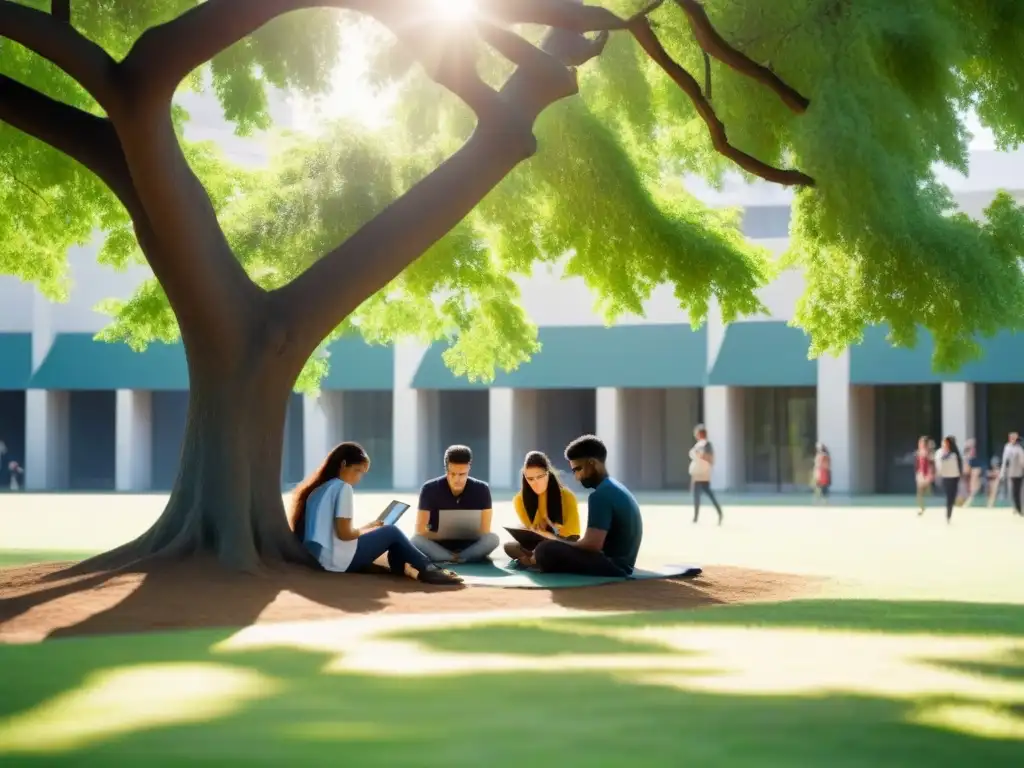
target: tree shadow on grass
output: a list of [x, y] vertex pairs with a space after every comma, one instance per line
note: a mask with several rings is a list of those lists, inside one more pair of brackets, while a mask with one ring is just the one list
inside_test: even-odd
[[[254, 575], [227, 571], [210, 560], [195, 558], [185, 561], [154, 565], [143, 571], [104, 572], [60, 580], [59, 571], [49, 581], [54, 585], [0, 600], [0, 629], [10, 630], [17, 620], [32, 611], [52, 613], [47, 619], [33, 617], [25, 639], [37, 640], [94, 634], [111, 634], [198, 627], [244, 627], [260, 620], [293, 621], [324, 617], [323, 606], [347, 615], [371, 613], [382, 609], [394, 593], [459, 589], [454, 587], [432, 588], [404, 577], [394, 576], [375, 567], [374, 574], [335, 574], [300, 566], [288, 566]], [[42, 627], [43, 636], [32, 637], [33, 626]]]
[[[676, 684], [651, 679], [652, 670], [616, 669], [615, 656], [666, 653], [665, 649], [605, 636], [599, 640], [554, 629], [581, 625], [579, 620], [557, 619], [500, 633], [494, 626], [392, 633], [427, 648], [472, 656], [476, 653], [526, 655], [537, 671], [468, 671], [460, 674], [374, 675], [352, 669], [332, 672], [329, 664], [353, 649], [341, 643], [335, 650], [301, 650], [282, 642], [278, 647], [216, 648], [231, 632], [212, 630], [104, 638], [84, 638], [37, 645], [0, 647], [0, 759], [19, 765], [174, 765], [203, 760], [219, 764], [302, 765], [415, 766], [424, 768], [490, 765], [643, 766], [699, 765], [703, 768], [803, 768], [807, 766], [904, 768], [910, 765], [958, 768], [973, 760], [993, 767], [1019, 765], [1023, 737], [972, 733], [968, 727], [938, 726], [921, 720], [922, 706], [975, 704], [977, 700], [953, 694], [938, 701], [836, 693], [756, 695], [703, 691], [688, 687], [686, 673], [675, 669]], [[84, 693], [104, 671], [143, 669], [184, 662], [257, 676], [262, 687], [201, 722], [175, 720], [170, 702], [163, 707], [168, 718], [130, 726], [141, 697], [160, 702], [160, 686], [138, 689], [120, 702], [104, 700], [103, 721], [95, 732], [73, 733], [78, 713], [99, 705]], [[920, 632], [925, 623], [937, 634], [960, 634], [958, 625], [943, 629], [939, 604], [865, 602], [850, 613], [838, 601], [806, 601], [799, 616], [870, 633]], [[798, 627], [784, 605], [722, 607], [697, 616], [736, 616], [735, 627]], [[557, 635], [560, 645], [573, 653], [607, 660], [607, 670], [566, 671], [547, 635]], [[49, 724], [50, 735], [17, 752], [9, 747], [31, 727], [42, 729]], [[84, 699], [48, 714], [45, 703], [75, 687]], [[946, 614], [965, 618], [981, 606], [945, 604]], [[1024, 626], [1024, 608], [1011, 606], [1015, 627]], [[624, 616], [615, 618], [623, 628], [639, 626]], [[31, 709], [34, 721], [17, 719]], [[1005, 711], [1021, 719], [1013, 704]]]
[[686, 625], [759, 626], [867, 631], [894, 634], [925, 633], [943, 635], [1024, 637], [1024, 605], [935, 601], [892, 601], [865, 599], [807, 599], [768, 604], [733, 605], [710, 611], [643, 611], [620, 616], [573, 617], [572, 622], [595, 626], [629, 627]]
[[615, 611], [656, 611], [699, 608], [722, 604], [721, 600], [708, 593], [702, 583], [678, 579], [653, 579], [651, 580], [615, 582], [592, 587], [557, 589], [551, 591], [552, 602], [562, 607], [573, 610], [602, 612]]

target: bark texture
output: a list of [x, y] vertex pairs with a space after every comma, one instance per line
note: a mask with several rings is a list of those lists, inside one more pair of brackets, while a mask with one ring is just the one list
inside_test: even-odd
[[256, 571], [263, 565], [311, 562], [287, 524], [280, 484], [284, 422], [290, 386], [282, 381], [279, 371], [267, 371], [278, 359], [267, 348], [260, 355], [264, 364], [252, 366], [252, 375], [231, 374], [217, 358], [190, 353], [191, 390], [180, 467], [167, 507], [152, 528], [135, 541], [83, 564], [85, 569], [124, 567], [149, 559], [183, 558], [211, 553], [224, 565], [237, 570]]

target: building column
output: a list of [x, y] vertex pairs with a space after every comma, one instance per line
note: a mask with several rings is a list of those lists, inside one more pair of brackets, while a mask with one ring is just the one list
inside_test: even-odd
[[325, 405], [327, 396], [334, 395], [335, 407], [340, 407], [341, 393], [329, 393], [321, 392], [319, 396], [303, 395], [303, 466], [305, 475], [308, 476], [320, 466], [330, 448], [330, 434], [328, 414]]
[[138, 492], [150, 490], [152, 485], [152, 392], [143, 390], [117, 390], [115, 420], [116, 432], [115, 485], [117, 491]]
[[[428, 349], [427, 345], [410, 342], [397, 342], [394, 349], [393, 432], [393, 486], [398, 489], [420, 488], [425, 478], [426, 461], [430, 443], [430, 396], [436, 393], [413, 389], [413, 380], [423, 358]], [[436, 464], [440, 467], [440, 456]]]
[[952, 435], [956, 438], [958, 445], [962, 447], [965, 441], [970, 438], [975, 438], [975, 397], [974, 384], [963, 382], [949, 382], [941, 384], [942, 437]]
[[[743, 388], [717, 385], [705, 387], [703, 391], [704, 407], [704, 423], [714, 450], [715, 458], [712, 469], [712, 488], [724, 490], [741, 489], [745, 483], [745, 425]], [[707, 350], [706, 371], [710, 376], [724, 340], [728, 326], [723, 321], [716, 301], [714, 301], [707, 318]], [[687, 469], [689, 464], [688, 452], [693, 442], [687, 448]]]
[[816, 401], [817, 440], [827, 446], [831, 458], [832, 490], [841, 493], [850, 493], [853, 489], [853, 479], [857, 473], [856, 464], [865, 457], [861, 455], [855, 433], [857, 425], [854, 418], [853, 393], [849, 383], [849, 350], [836, 357], [825, 355], [818, 359]]
[[26, 395], [26, 430], [25, 485], [27, 489], [40, 491], [65, 489], [69, 483], [69, 399], [67, 391], [27, 390]]
[[712, 487], [723, 490], [732, 490], [743, 488], [745, 477], [744, 397], [742, 388], [726, 386], [709, 386], [704, 388], [704, 402], [705, 426], [708, 431], [708, 439], [712, 444], [715, 456], [712, 472]]
[[489, 393], [489, 484], [496, 489], [509, 489], [513, 487], [515, 471], [514, 444], [515, 440], [514, 427], [516, 419], [515, 408], [515, 390], [508, 388], [490, 388]]
[[612, 476], [620, 475], [625, 465], [624, 447], [625, 443], [623, 391], [617, 388], [603, 387], [596, 390], [596, 419], [597, 435], [606, 445], [608, 452], [608, 460], [606, 465], [609, 472]]
[[836, 357], [824, 355], [818, 361], [817, 406], [817, 439], [825, 445], [830, 452], [832, 473], [832, 489], [839, 493], [872, 493], [876, 491], [875, 391], [874, 386], [851, 386], [850, 380], [849, 350]]

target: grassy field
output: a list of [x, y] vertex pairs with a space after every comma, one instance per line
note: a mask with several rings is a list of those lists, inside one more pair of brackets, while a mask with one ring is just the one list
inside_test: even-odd
[[[406, 765], [722, 766], [962, 766], [972, 759], [992, 767], [1024, 765], [1024, 522], [1004, 510], [961, 510], [948, 527], [937, 508], [921, 519], [904, 507], [736, 507], [719, 529], [710, 517], [693, 527], [688, 508], [646, 505], [644, 559], [736, 565], [834, 577], [844, 582], [840, 598], [719, 607], [702, 611], [547, 617], [371, 615], [347, 620], [133, 636], [79, 638], [0, 649], [0, 761], [13, 765], [213, 764]], [[0, 499], [0, 564], [52, 558], [109, 547], [144, 529], [160, 509], [160, 497], [10, 496]], [[370, 518], [390, 497], [359, 496], [360, 511]], [[511, 509], [501, 503], [496, 520], [509, 523]]]

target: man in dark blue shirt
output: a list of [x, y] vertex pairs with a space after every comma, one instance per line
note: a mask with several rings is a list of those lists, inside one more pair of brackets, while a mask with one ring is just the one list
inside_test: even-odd
[[[484, 561], [500, 543], [498, 536], [490, 530], [493, 504], [488, 483], [470, 477], [472, 454], [470, 447], [454, 444], [445, 451], [444, 462], [446, 474], [423, 484], [420, 491], [416, 531], [412, 543], [432, 561], [451, 563]], [[478, 535], [473, 538], [459, 540], [441, 539], [439, 533], [442, 511], [455, 509], [480, 510], [480, 523]]]
[[609, 475], [606, 468], [607, 448], [600, 439], [592, 435], [585, 435], [574, 440], [566, 449], [565, 454], [574, 475], [584, 487], [594, 489], [588, 500], [588, 524], [584, 536], [576, 542], [550, 540], [540, 543], [534, 551], [532, 561], [523, 565], [534, 565], [542, 571], [601, 576], [627, 576], [633, 573], [643, 534], [642, 518], [637, 500], [626, 487]]

